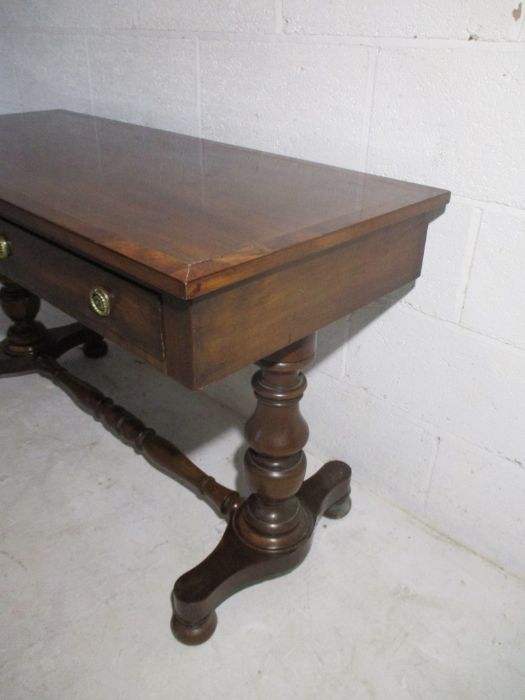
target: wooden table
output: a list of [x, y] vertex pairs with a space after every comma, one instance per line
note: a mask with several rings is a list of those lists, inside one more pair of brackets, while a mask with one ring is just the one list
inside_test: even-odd
[[[193, 645], [209, 639], [217, 624], [216, 607], [226, 598], [247, 585], [292, 569], [305, 558], [320, 516], [339, 518], [350, 510], [350, 467], [332, 460], [305, 482], [307, 426], [298, 409], [307, 384], [302, 372], [314, 359], [316, 330], [419, 276], [428, 223], [442, 212], [450, 196], [446, 191], [61, 110], [0, 116], [0, 244], [1, 307], [13, 322], [1, 346], [0, 375], [35, 371], [50, 378], [111, 431], [166, 471], [189, 485], [227, 520], [226, 530], [216, 549], [200, 564], [180, 578], [174, 586], [172, 628], [177, 639]], [[246, 474], [253, 494], [244, 499], [203, 472], [175, 447], [94, 388], [71, 375], [56, 359], [79, 344], [87, 357], [100, 357], [107, 351], [104, 336], [190, 388], [200, 388], [256, 361], [261, 367], [252, 380], [258, 406], [246, 425]], [[48, 330], [36, 319], [41, 296], [79, 321], [65, 327]]]

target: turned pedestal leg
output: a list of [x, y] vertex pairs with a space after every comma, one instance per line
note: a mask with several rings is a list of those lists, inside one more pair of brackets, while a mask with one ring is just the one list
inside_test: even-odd
[[197, 644], [207, 640], [213, 633], [217, 620], [215, 609], [222, 601], [245, 586], [290, 570], [304, 559], [309, 549], [315, 525], [320, 516], [341, 517], [348, 512], [350, 505], [350, 468], [342, 462], [330, 462], [304, 483], [306, 460], [303, 449], [308, 437], [308, 427], [299, 410], [299, 402], [306, 388], [306, 379], [301, 371], [314, 360], [315, 336], [310, 336], [260, 361], [261, 368], [252, 379], [257, 401], [256, 409], [246, 426], [246, 436], [249, 446], [245, 459], [247, 475], [253, 494], [234, 510], [225, 533], [217, 548], [203, 562], [180, 578], [175, 585], [172, 598], [174, 613], [171, 627], [177, 639], [189, 644]]
[[4, 285], [0, 291], [0, 303], [4, 312], [14, 323], [9, 327], [6, 337], [1, 344], [2, 351], [10, 357], [33, 356], [43, 347], [46, 336], [46, 330], [42, 323], [35, 320], [40, 308], [40, 299], [36, 296], [16, 284], [3, 280]]
[[47, 330], [44, 325], [35, 319], [40, 308], [40, 299], [32, 293], [5, 278], [0, 278], [2, 285], [0, 292], [0, 304], [3, 311], [12, 321], [5, 338], [0, 344], [0, 375], [21, 372], [36, 371], [35, 361], [39, 356], [46, 355], [56, 358], [77, 345], [82, 345], [86, 357], [102, 357], [107, 351], [107, 346], [101, 336], [77, 323], [73, 323], [56, 329]]

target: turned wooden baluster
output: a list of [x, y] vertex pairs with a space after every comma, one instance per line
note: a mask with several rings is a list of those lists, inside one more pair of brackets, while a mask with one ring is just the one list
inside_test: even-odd
[[308, 427], [299, 410], [299, 402], [305, 392], [307, 381], [302, 371], [314, 361], [316, 338], [313, 334], [266, 358], [259, 363], [261, 368], [253, 377], [252, 383], [257, 399], [257, 406], [253, 415], [246, 424], [246, 437], [250, 447], [245, 455], [245, 465], [248, 481], [254, 493], [246, 503], [239, 521], [240, 534], [251, 545], [268, 550], [283, 550], [294, 546], [308, 535], [312, 527], [309, 517], [296, 495], [302, 485], [306, 470], [306, 458], [302, 448], [306, 444], [309, 433]]
[[15, 373], [36, 371], [36, 360], [41, 354], [56, 358], [78, 345], [82, 345], [83, 353], [90, 358], [100, 358], [107, 353], [107, 345], [99, 334], [77, 323], [73, 323], [60, 327], [49, 329], [35, 319], [40, 307], [40, 299], [33, 293], [4, 277], [0, 276], [0, 283], [4, 286], [0, 290], [0, 306], [13, 323], [7, 330], [6, 338], [0, 343], [0, 375]]
[[173, 476], [198, 493], [223, 516], [227, 517], [240, 503], [241, 499], [238, 493], [223, 486], [212, 477], [204, 472], [180, 451], [177, 447], [150, 428], [128, 411], [88, 383], [74, 376], [52, 358], [44, 355], [37, 358], [36, 363], [39, 372], [50, 379], [63, 390], [84, 410], [98, 420], [110, 431], [165, 472]]
[[40, 298], [16, 284], [11, 282], [5, 278], [0, 278], [3, 286], [0, 292], [0, 304], [4, 312], [14, 323], [9, 328], [5, 339], [2, 343], [1, 349], [5, 354], [13, 357], [26, 356], [34, 356], [43, 345], [46, 338], [46, 329], [43, 324], [35, 320], [40, 308]]

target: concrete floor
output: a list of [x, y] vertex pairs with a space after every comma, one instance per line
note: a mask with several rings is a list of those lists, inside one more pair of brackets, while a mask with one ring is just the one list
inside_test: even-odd
[[[204, 503], [148, 465], [77, 408], [57, 387], [35, 375], [0, 380], [0, 506], [1, 510], [0, 575], [0, 697], [5, 700], [129, 700], [215, 698], [384, 699], [525, 699], [525, 584], [441, 536], [355, 484], [352, 513], [343, 521], [322, 521], [310, 558], [292, 574], [244, 591], [220, 606], [218, 631], [206, 645], [190, 649], [173, 641], [170, 631], [170, 591], [175, 578], [208, 554], [225, 526]], [[88, 362], [75, 350], [65, 362], [140, 415], [226, 484], [237, 483], [242, 441], [240, 418], [203, 395], [190, 393], [114, 348], [106, 359]], [[313, 456], [311, 472], [320, 464]]]

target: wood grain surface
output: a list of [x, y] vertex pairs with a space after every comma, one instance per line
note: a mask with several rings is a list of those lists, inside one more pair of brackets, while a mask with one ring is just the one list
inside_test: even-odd
[[444, 207], [450, 196], [446, 191], [139, 126], [58, 110], [0, 116], [0, 216], [136, 279], [146, 285], [185, 299], [195, 298], [391, 225]]

